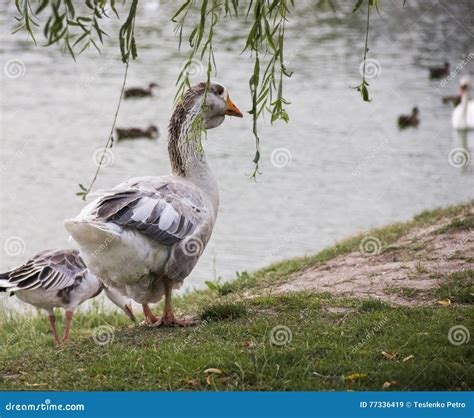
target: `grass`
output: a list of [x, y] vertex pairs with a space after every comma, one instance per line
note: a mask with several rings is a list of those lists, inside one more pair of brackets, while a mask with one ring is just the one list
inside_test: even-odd
[[442, 234], [448, 232], [454, 232], [467, 229], [470, 230], [474, 230], [474, 215], [470, 213], [463, 217], [457, 217], [452, 220], [449, 224], [438, 229], [436, 231], [437, 234]]
[[218, 304], [212, 305], [204, 309], [200, 315], [201, 320], [214, 321], [218, 321], [228, 319], [230, 320], [239, 318], [245, 315], [246, 311], [245, 305], [241, 303], [224, 303], [222, 304]]
[[[230, 311], [228, 305], [216, 305], [202, 316], [209, 317], [211, 311], [214, 319], [192, 329], [153, 329], [142, 327], [129, 327], [123, 315], [111, 314], [101, 318], [82, 314], [74, 321], [73, 342], [59, 350], [53, 348], [45, 319], [35, 318], [25, 326], [22, 321], [2, 328], [2, 340], [16, 334], [9, 345], [1, 348], [0, 388], [4, 390], [32, 389], [51, 390], [346, 390], [381, 390], [385, 381], [399, 382], [398, 390], [466, 390], [474, 388], [474, 374], [472, 370], [473, 344], [451, 345], [448, 339], [449, 329], [457, 324], [473, 329], [472, 312], [465, 307], [392, 308], [382, 302], [331, 298], [316, 294], [296, 294], [247, 300], [245, 309], [237, 308], [240, 317], [226, 318], [218, 313]], [[98, 345], [93, 335], [105, 325], [115, 338], [108, 345]], [[272, 343], [272, 330], [283, 325], [288, 331], [288, 344]], [[349, 311], [336, 314], [326, 310], [327, 306], [345, 306]], [[395, 353], [395, 359], [387, 360], [381, 352]], [[222, 374], [205, 373], [208, 368], [218, 368]], [[409, 355], [415, 358], [403, 362]], [[312, 372], [328, 377], [322, 378]]]
[[388, 294], [393, 294], [401, 296], [408, 299], [413, 298], [415, 298], [423, 293], [424, 292], [418, 289], [406, 287], [389, 287], [385, 289], [385, 293]]
[[441, 299], [449, 299], [454, 302], [468, 304], [474, 304], [474, 270], [464, 270], [464, 271], [452, 273], [440, 285], [436, 292], [436, 296]]
[[[450, 338], [454, 327], [465, 333], [466, 338], [474, 329], [472, 270], [455, 273], [443, 278], [436, 292], [437, 299], [451, 299], [452, 304], [411, 307], [392, 306], [376, 299], [363, 300], [337, 297], [328, 293], [262, 294], [261, 290], [286, 280], [289, 274], [358, 249], [363, 237], [375, 235], [386, 248], [413, 228], [433, 224], [446, 217], [465, 219], [469, 204], [423, 213], [410, 222], [381, 228], [344, 241], [315, 255], [281, 262], [252, 274], [241, 273], [236, 281], [175, 298], [175, 307], [180, 314], [199, 314], [202, 323], [196, 327], [164, 329], [131, 325], [123, 314], [114, 312], [103, 314], [99, 308], [75, 316], [70, 343], [58, 349], [53, 346], [45, 316], [34, 316], [29, 319], [4, 315], [0, 320], [0, 390], [283, 390], [474, 390], [474, 344], [466, 340], [460, 344]], [[388, 381], [398, 383], [387, 389], [381, 387]]]

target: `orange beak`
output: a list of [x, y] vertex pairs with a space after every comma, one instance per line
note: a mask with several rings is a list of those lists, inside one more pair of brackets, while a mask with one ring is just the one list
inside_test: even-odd
[[230, 96], [227, 96], [226, 105], [227, 103], [227, 108], [225, 112], [226, 115], [238, 117], [242, 118], [243, 116], [242, 112], [240, 111], [232, 101], [230, 98]]

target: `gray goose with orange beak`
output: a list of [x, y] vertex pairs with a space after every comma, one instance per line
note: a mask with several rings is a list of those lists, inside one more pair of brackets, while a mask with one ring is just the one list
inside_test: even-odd
[[0, 292], [7, 292], [23, 301], [47, 312], [53, 336], [57, 344], [61, 343], [56, 328], [56, 318], [54, 312], [54, 308], [62, 308], [66, 310], [66, 325], [62, 341], [68, 341], [71, 323], [75, 309], [85, 301], [99, 295], [104, 289], [108, 298], [128, 315], [130, 319], [135, 320], [132, 310], [130, 299], [113, 289], [105, 288], [103, 283], [87, 269], [77, 250], [46, 250], [35, 255], [24, 264], [8, 272], [0, 274]]
[[[220, 126], [226, 116], [242, 117], [240, 110], [233, 104], [225, 87], [217, 83], [211, 83], [206, 90], [206, 83], [200, 83], [187, 91], [175, 107], [169, 126], [168, 148], [172, 171], [172, 175], [156, 177], [151, 176], [135, 178], [120, 184], [111, 190], [100, 192], [98, 197], [81, 211], [77, 218], [65, 221], [65, 226], [77, 243], [89, 269], [101, 279], [106, 286], [113, 288], [142, 304], [146, 324], [152, 326], [183, 326], [194, 325], [193, 321], [176, 319], [171, 302], [172, 289], [180, 287], [199, 259], [212, 233], [218, 210], [219, 200], [218, 187], [201, 146], [199, 131], [199, 117], [207, 130]], [[163, 317], [157, 317], [152, 312], [148, 304], [158, 302], [164, 295], [165, 301]]]

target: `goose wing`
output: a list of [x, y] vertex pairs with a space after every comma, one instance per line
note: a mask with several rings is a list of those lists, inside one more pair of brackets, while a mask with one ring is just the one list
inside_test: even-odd
[[182, 240], [193, 233], [200, 225], [203, 220], [209, 215], [209, 208], [198, 189], [192, 185], [184, 182], [170, 180], [160, 181], [155, 181], [144, 178], [129, 181], [121, 185], [115, 190], [108, 192], [97, 200], [90, 214], [96, 221], [113, 223], [124, 227], [133, 228], [161, 243], [170, 246]]
[[9, 272], [0, 275], [0, 288], [12, 292], [21, 290], [25, 290], [41, 288], [47, 290], [60, 290], [68, 287], [74, 284], [77, 276], [82, 275], [87, 269], [77, 250], [47, 250], [36, 255], [21, 266]]

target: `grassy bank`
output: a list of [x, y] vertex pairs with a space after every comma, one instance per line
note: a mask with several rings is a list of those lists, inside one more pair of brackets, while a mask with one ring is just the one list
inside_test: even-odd
[[[353, 390], [472, 390], [474, 386], [474, 334], [474, 299], [472, 259], [463, 258], [463, 268], [435, 278], [437, 286], [430, 291], [435, 302], [417, 306], [391, 305], [380, 300], [343, 297], [330, 293], [300, 292], [283, 293], [272, 291], [295, 274], [358, 250], [361, 241], [368, 233], [345, 241], [314, 256], [285, 261], [251, 274], [243, 273], [232, 284], [213, 284], [209, 290], [196, 292], [176, 299], [176, 307], [181, 314], [199, 314], [202, 322], [198, 327], [183, 329], [156, 329], [131, 325], [121, 313], [101, 315], [98, 310], [76, 316], [72, 333], [72, 342], [59, 349], [54, 348], [44, 317], [2, 319], [0, 325], [0, 389], [17, 390]], [[394, 225], [368, 232], [380, 240], [388, 253], [392, 245], [415, 229], [433, 225], [433, 234], [447, 237], [460, 231], [474, 231], [472, 204], [421, 213], [412, 222]]]

